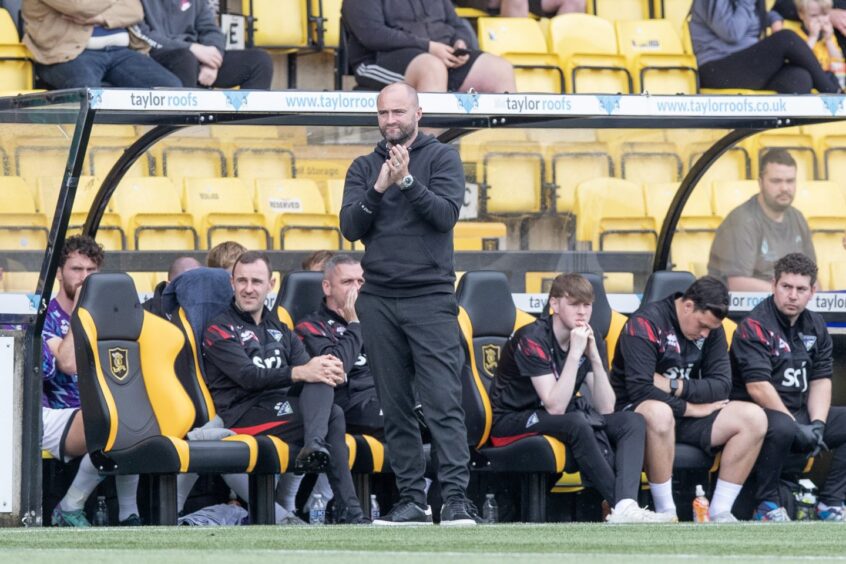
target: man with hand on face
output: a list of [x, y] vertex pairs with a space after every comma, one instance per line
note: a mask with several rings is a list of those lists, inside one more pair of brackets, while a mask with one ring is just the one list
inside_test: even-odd
[[329, 355], [318, 356], [310, 359], [299, 339], [265, 307], [265, 301], [274, 284], [269, 259], [264, 252], [248, 250], [235, 261], [232, 277], [234, 299], [230, 308], [212, 321], [205, 332], [203, 343], [207, 382], [216, 408], [226, 427], [243, 434], [272, 434], [288, 442], [301, 442], [303, 446], [296, 458], [294, 470], [298, 472], [327, 472], [336, 501], [336, 522], [358, 524], [367, 523], [356, 495], [347, 463], [348, 451], [345, 441], [345, 422], [342, 410], [333, 404], [334, 388], [345, 381], [343, 366], [338, 359]]
[[790, 521], [780, 501], [779, 485], [782, 469], [791, 452], [811, 456], [826, 448], [836, 449], [827, 479], [820, 492], [816, 514], [821, 521], [844, 521], [843, 503], [846, 496], [846, 448], [840, 448], [846, 441], [846, 407], [831, 407], [832, 383], [832, 341], [822, 317], [806, 308], [813, 297], [818, 266], [802, 253], [791, 253], [776, 262], [771, 296], [759, 303], [739, 325], [733, 337], [731, 355], [734, 379], [732, 398], [753, 401], [765, 409], [769, 423], [769, 428], [756, 469], [758, 507], [753, 518], [764, 521]]
[[[656, 513], [640, 507], [637, 502], [644, 454], [645, 423], [642, 415], [626, 411], [614, 413], [615, 394], [611, 387], [590, 321], [594, 297], [593, 286], [579, 274], [560, 274], [553, 282], [548, 299], [552, 313], [518, 330], [504, 347], [496, 371], [491, 398], [494, 415], [491, 441], [496, 446], [506, 445], [529, 433], [550, 435], [563, 441], [571, 448], [581, 473], [613, 508], [607, 518], [608, 523], [655, 523], [675, 521], [675, 516], [668, 513]], [[579, 394], [584, 384], [590, 393], [589, 397]]]
[[422, 114], [416, 91], [407, 84], [399, 83], [385, 87], [377, 98], [378, 122], [383, 139], [372, 153], [355, 159], [347, 172], [340, 218], [341, 231], [349, 241], [363, 240], [366, 249], [362, 262], [365, 280], [354, 307], [361, 321], [364, 341], [385, 418], [385, 437], [400, 496], [392, 510], [374, 523], [380, 525], [416, 525], [433, 523], [427, 502], [424, 475], [426, 464], [418, 421], [413, 410], [417, 392], [437, 456], [439, 480], [444, 501], [441, 513], [441, 525], [476, 525], [476, 510], [466, 497], [470, 459], [461, 400], [460, 370], [462, 359], [454, 286], [453, 231], [465, 193], [463, 168], [456, 150], [417, 130]]
[[676, 515], [676, 508], [672, 494], [672, 474], [676, 442], [693, 445], [710, 454], [722, 450], [719, 475], [710, 505], [710, 520], [716, 522], [735, 522], [732, 507], [757, 458], [767, 427], [767, 419], [762, 409], [752, 403], [728, 400], [731, 384], [730, 363], [722, 320], [728, 315], [729, 295], [725, 285], [714, 277], [706, 276], [695, 281], [686, 291], [643, 306], [629, 318], [619, 337], [611, 371], [611, 380], [616, 396], [618, 411], [633, 411], [642, 415], [646, 422], [646, 471], [656, 512]]

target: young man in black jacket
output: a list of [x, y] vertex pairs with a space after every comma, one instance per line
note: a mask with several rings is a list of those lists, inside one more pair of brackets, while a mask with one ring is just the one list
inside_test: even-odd
[[822, 448], [836, 449], [827, 479], [821, 490], [816, 510], [819, 520], [844, 521], [843, 501], [846, 496], [846, 448], [837, 448], [846, 443], [846, 407], [831, 407], [832, 383], [832, 341], [822, 316], [806, 309], [813, 296], [818, 267], [808, 256], [792, 252], [776, 262], [772, 296], [759, 303], [740, 324], [733, 337], [731, 355], [734, 380], [732, 398], [753, 401], [765, 409], [769, 422], [769, 427], [756, 470], [758, 507], [753, 518], [764, 521], [788, 521], [789, 517], [780, 502], [778, 487], [783, 465], [793, 452], [804, 456], [814, 455]]
[[263, 305], [274, 283], [267, 254], [249, 250], [238, 258], [233, 268], [234, 301], [228, 310], [213, 320], [205, 332], [203, 342], [208, 387], [216, 408], [226, 427], [243, 434], [273, 434], [288, 442], [303, 442], [303, 447], [295, 460], [295, 471], [326, 472], [335, 495], [337, 522], [365, 523], [347, 463], [348, 451], [345, 441], [345, 424], [342, 410], [333, 404], [334, 388], [344, 381], [343, 367], [338, 359], [328, 355], [309, 358], [300, 340]]
[[453, 231], [465, 193], [463, 168], [456, 150], [417, 130], [422, 113], [415, 90], [405, 83], [397, 83], [384, 88], [377, 99], [378, 121], [383, 138], [372, 153], [355, 159], [347, 173], [340, 217], [341, 231], [349, 241], [363, 240], [366, 249], [362, 262], [365, 280], [356, 303], [368, 356], [385, 417], [385, 436], [401, 499], [392, 510], [375, 524], [395, 525], [432, 523], [432, 517], [426, 501], [424, 474], [426, 466], [419, 427], [414, 412], [414, 390], [418, 394], [437, 455], [439, 480], [445, 502], [440, 516], [443, 525], [475, 525], [474, 510], [466, 497], [470, 459], [461, 400], [460, 370], [462, 359], [454, 286]]
[[356, 80], [361, 87], [376, 90], [394, 82], [405, 81], [421, 92], [466, 91], [473, 87], [477, 92], [516, 92], [513, 66], [507, 61], [497, 56], [469, 48], [473, 42], [469, 34], [473, 32], [461, 23], [450, 0], [345, 0], [342, 7], [342, 17], [350, 32], [348, 44], [350, 66], [354, 69]]
[[729, 295], [725, 285], [714, 277], [706, 276], [693, 283], [684, 294], [678, 293], [663, 300], [645, 305], [631, 316], [620, 334], [612, 366], [611, 381], [617, 398], [617, 410], [632, 410], [643, 415], [647, 426], [645, 466], [656, 511], [675, 514], [676, 508], [672, 496], [671, 479], [676, 442], [694, 445], [709, 453], [722, 449], [719, 477], [711, 502], [710, 515], [712, 522], [736, 522], [731, 509], [758, 455], [767, 427], [766, 416], [758, 406], [747, 402], [728, 402], [731, 377], [727, 343], [722, 321], [728, 313]]

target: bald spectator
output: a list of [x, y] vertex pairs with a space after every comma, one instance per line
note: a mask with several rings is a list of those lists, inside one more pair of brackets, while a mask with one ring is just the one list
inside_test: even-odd
[[516, 91], [513, 66], [504, 59], [469, 47], [473, 42], [472, 32], [465, 27], [449, 0], [346, 0], [342, 7], [342, 16], [351, 33], [348, 46], [350, 65], [354, 70], [357, 83], [364, 88], [378, 90], [389, 84], [403, 81], [422, 92], [467, 91], [472, 88], [478, 92], [499, 93]]
[[162, 303], [162, 297], [167, 286], [176, 278], [184, 272], [202, 267], [201, 263], [192, 257], [178, 257], [172, 264], [168, 272], [167, 280], [159, 283], [154, 290], [153, 295], [141, 305], [144, 309], [162, 317], [170, 319], [170, 315], [165, 312]]

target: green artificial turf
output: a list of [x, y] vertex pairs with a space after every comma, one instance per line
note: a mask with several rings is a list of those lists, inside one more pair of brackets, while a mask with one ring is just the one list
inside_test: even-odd
[[283, 527], [183, 528], [144, 527], [135, 529], [95, 528], [84, 530], [53, 529], [0, 529], [0, 556], [4, 562], [92, 564], [99, 562], [124, 562], [162, 564], [190, 562], [209, 564], [244, 562], [259, 564], [266, 561], [290, 563], [309, 562], [391, 563], [402, 564], [457, 562], [472, 564], [484, 562], [531, 563], [593, 562], [652, 563], [676, 561], [695, 562], [725, 561], [729, 557], [744, 560], [792, 562], [816, 559], [846, 561], [846, 524], [813, 523], [763, 524], [750, 523], [734, 525], [656, 525], [612, 526], [597, 524], [501, 525], [452, 530], [436, 526], [410, 528], [338, 527]]

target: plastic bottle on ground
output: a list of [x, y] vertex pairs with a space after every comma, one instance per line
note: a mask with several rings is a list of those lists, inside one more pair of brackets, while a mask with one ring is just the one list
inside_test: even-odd
[[498, 523], [498, 507], [493, 493], [488, 493], [483, 504], [482, 511], [482, 518], [488, 523]]
[[702, 485], [697, 484], [695, 493], [696, 495], [692, 505], [693, 511], [693, 519], [695, 523], [706, 523], [710, 521], [709, 512], [709, 501], [705, 495]]

